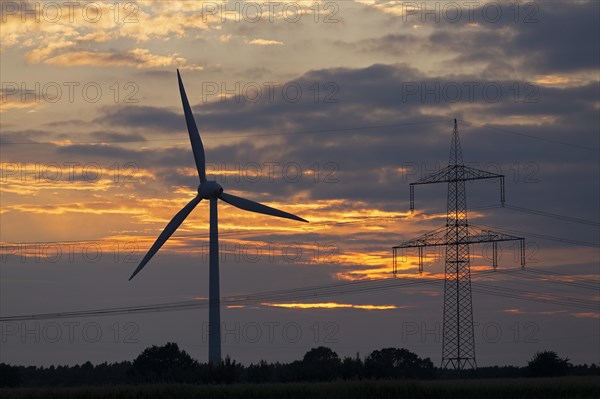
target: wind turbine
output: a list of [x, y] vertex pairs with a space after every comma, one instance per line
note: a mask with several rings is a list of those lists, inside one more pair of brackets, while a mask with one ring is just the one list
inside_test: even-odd
[[209, 363], [220, 363], [221, 357], [220, 305], [219, 280], [218, 218], [217, 205], [219, 199], [243, 210], [305, 222], [307, 221], [295, 215], [240, 197], [225, 193], [221, 185], [214, 181], [208, 181], [206, 177], [204, 148], [189, 104], [179, 70], [177, 70], [178, 82], [188, 131], [200, 183], [197, 190], [198, 194], [184, 208], [179, 211], [167, 225], [144, 257], [129, 279], [133, 279], [143, 268], [170, 237], [199, 203], [204, 199], [210, 201], [210, 227], [209, 250]]

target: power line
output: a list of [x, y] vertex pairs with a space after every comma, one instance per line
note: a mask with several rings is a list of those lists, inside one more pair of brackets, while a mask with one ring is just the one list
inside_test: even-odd
[[476, 292], [485, 293], [491, 295], [514, 299], [519, 299], [536, 302], [547, 303], [569, 307], [577, 308], [594, 311], [598, 312], [600, 309], [597, 304], [590, 303], [586, 305], [587, 304], [573, 303], [568, 301], [556, 300], [551, 299], [548, 297], [542, 297], [524, 296], [514, 293], [509, 290], [503, 290], [507, 292], [500, 292], [492, 290], [485, 288], [475, 286], [471, 289]]
[[[364, 126], [330, 129], [300, 131], [288, 132], [247, 134], [231, 135], [204, 135], [205, 138], [210, 139], [250, 138], [257, 137], [276, 136], [299, 135], [323, 133], [329, 133], [375, 129], [410, 126], [416, 125], [442, 123], [447, 121], [441, 120], [430, 121], [412, 122]], [[81, 141], [67, 143], [69, 144], [98, 144], [121, 143], [153, 142], [166, 141], [186, 141], [190, 139], [183, 135], [181, 138], [148, 139], [126, 140]], [[50, 144], [56, 144], [50, 140], [49, 142], [2, 142], [3, 145]]]
[[[326, 227], [362, 223], [366, 223], [365, 219], [372, 220], [389, 220], [391, 221], [406, 218], [405, 216], [399, 215], [393, 216], [361, 216], [361, 220], [356, 220], [332, 222], [323, 222], [311, 223], [308, 230], [301, 230], [301, 232], [311, 233], [311, 227]], [[0, 245], [5, 249], [12, 247], [32, 245], [55, 244], [90, 243], [100, 243], [98, 242], [112, 243], [118, 240], [96, 239], [85, 239], [83, 240], [42, 241], [30, 242], [0, 242]], [[225, 232], [219, 233], [219, 236], [237, 236], [266, 233], [274, 231], [271, 229], [256, 229], [254, 230], [245, 230]], [[209, 233], [196, 233], [192, 234], [177, 234], [172, 236], [172, 238], [209, 238]], [[132, 240], [155, 240], [157, 236], [134, 236]], [[296, 228], [295, 232], [299, 232]]]
[[561, 215], [543, 211], [530, 209], [518, 206], [510, 205], [505, 203], [504, 207], [508, 209], [515, 210], [521, 212], [529, 213], [556, 219], [561, 220], [577, 223], [589, 225], [594, 226], [600, 226], [600, 222], [589, 220], [577, 218], [569, 216]]
[[546, 277], [539, 275], [531, 275], [526, 272], [531, 270], [526, 269], [521, 272], [516, 273], [520, 276], [524, 278], [544, 281], [549, 283], [560, 284], [591, 291], [598, 292], [600, 291], [600, 285], [593, 286], [589, 284], [580, 283], [576, 282], [564, 281], [556, 280], [552, 280]]
[[597, 227], [600, 226], [600, 222], [593, 220], [587, 219], [577, 218], [570, 216], [560, 214], [552, 213], [545, 211], [537, 210], [509, 204], [505, 201], [504, 205], [496, 204], [487, 205], [476, 207], [471, 207], [470, 210], [487, 210], [500, 208], [501, 209], [508, 209], [517, 211], [527, 213], [533, 214], [550, 218], [577, 223], [593, 226]]
[[[417, 280], [412, 279], [408, 281], [394, 278], [377, 279], [332, 283], [322, 285], [264, 292], [238, 296], [230, 296], [222, 298], [222, 304], [227, 305], [238, 305], [259, 304], [269, 301], [284, 301], [319, 298], [323, 297], [377, 291], [405, 287], [433, 284], [442, 285], [445, 279], [440, 278]], [[208, 300], [192, 300], [148, 305], [98, 309], [92, 310], [38, 314], [1, 317], [0, 321], [15, 321], [53, 319], [71, 318], [157, 312], [176, 311], [208, 307]], [[497, 286], [484, 283], [480, 286], [478, 282], [474, 291], [492, 295], [560, 305], [591, 310], [598, 310], [598, 304], [587, 300]], [[471, 273], [475, 275], [484, 275], [492, 273], [501, 273], [518, 272], [522, 269], [509, 269], [501, 271], [489, 270]]]
[[[208, 300], [195, 300], [193, 301], [186, 301], [128, 307], [111, 308], [82, 311], [39, 314], [23, 316], [10, 316], [0, 318], [0, 321], [12, 321], [34, 319], [53, 319], [64, 318], [97, 316], [153, 312], [177, 310], [183, 310], [193, 308], [201, 308], [208, 307]], [[381, 282], [393, 282], [393, 277], [388, 279], [363, 281], [360, 285], [354, 288], [349, 288], [357, 282], [352, 282], [342, 283], [339, 288], [334, 284], [322, 288], [316, 287], [306, 287], [297, 289], [273, 291], [258, 293], [242, 296], [230, 296], [221, 298], [221, 303], [225, 305], [246, 304], [258, 303], [271, 300], [287, 300], [320, 297], [326, 294], [331, 294], [328, 289], [324, 292], [318, 292], [326, 288], [335, 289], [341, 289], [338, 293], [354, 292], [367, 291], [372, 290], [372, 288], [359, 286], [366, 283]], [[427, 280], [420, 280], [408, 282], [404, 285], [418, 285], [432, 283]]]
[[599, 284], [600, 286], [600, 281], [596, 280], [590, 280], [586, 278], [581, 277], [567, 274], [558, 272], [556, 271], [546, 271], [542, 269], [525, 269], [529, 272], [548, 275], [551, 276], [553, 275], [565, 277], [578, 281], [580, 281], [590, 283]]
[[475, 224], [471, 223], [472, 226], [476, 226], [488, 228], [493, 229], [498, 229], [507, 232], [526, 235], [527, 236], [539, 238], [547, 240], [552, 241], [583, 246], [596, 248], [600, 248], [600, 244], [568, 239], [535, 233], [525, 232], [517, 230], [504, 228], [498, 228], [498, 227]]
[[[436, 120], [434, 121], [426, 121], [388, 124], [330, 129], [314, 130], [290, 132], [246, 134], [232, 135], [206, 135], [206, 138], [214, 140], [236, 138], [246, 138], [270, 136], [302, 135], [306, 134], [329, 133], [376, 129], [438, 123], [445, 123], [447, 120]], [[485, 125], [480, 126], [461, 120], [461, 122], [472, 126], [481, 127], [499, 132], [526, 137], [551, 143], [594, 152], [600, 152], [600, 149], [591, 148], [574, 144], [514, 131]], [[183, 136], [180, 138], [174, 138], [126, 140], [79, 141], [69, 142], [69, 144], [99, 144], [122, 143], [156, 142], [175, 141], [187, 141], [187, 137]], [[4, 142], [3, 140], [2, 145], [41, 145], [56, 144], [51, 141], [43, 142]]]
[[[599, 222], [583, 219], [575, 218], [567, 216], [510, 205], [505, 204], [504, 208], [535, 214], [547, 217], [595, 226], [600, 226]], [[334, 226], [364, 223], [365, 219], [374, 220], [389, 220], [391, 221], [411, 218], [403, 215], [396, 215], [394, 216], [363, 216], [360, 220], [356, 220], [332, 222], [323, 222], [311, 223], [309, 229], [313, 227]], [[10, 242], [3, 242], [4, 248], [25, 245], [59, 244], [82, 243], [113, 242], [116, 240], [98, 239], [86, 239], [82, 240], [43, 241], [31, 242], [22, 242], [18, 243]], [[512, 230], [498, 228], [498, 229], [537, 237], [558, 242], [593, 247], [599, 247], [598, 244], [533, 233], [528, 233]], [[226, 232], [220, 233], [220, 236], [232, 236], [258, 234], [273, 231], [270, 229], [259, 229], [257, 230], [245, 230]], [[209, 233], [198, 233], [194, 234], [182, 234], [174, 235], [173, 238], [209, 238]], [[501, 205], [485, 205], [483, 206], [470, 208], [470, 210], [488, 210], [492, 209], [503, 208]], [[156, 236], [135, 236], [133, 240], [154, 240]], [[310, 230], [305, 231], [310, 233]]]
[[[533, 296], [539, 299], [550, 299], [554, 301], [560, 301], [564, 303], [580, 304], [585, 306], [594, 305], [594, 302], [589, 300], [571, 297], [566, 297], [561, 295], [536, 292], [514, 288], [503, 287], [494, 285], [489, 285], [486, 287], [487, 284], [483, 283], [481, 288], [486, 289], [492, 289], [498, 292], [505, 292], [514, 295], [515, 292], [521, 295], [526, 295]], [[596, 307], [600, 308], [600, 304], [595, 304]]]
[[462, 123], [476, 127], [481, 127], [492, 130], [498, 132], [521, 136], [550, 143], [562, 145], [593, 152], [600, 152], [600, 149], [592, 148], [566, 142], [550, 139], [543, 137], [528, 134], [514, 131], [502, 128], [495, 127], [487, 125], [477, 126], [464, 120], [461, 120], [461, 124]]

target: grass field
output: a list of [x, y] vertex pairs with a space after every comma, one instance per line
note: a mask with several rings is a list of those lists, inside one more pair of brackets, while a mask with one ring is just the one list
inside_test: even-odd
[[563, 377], [559, 378], [447, 380], [423, 381], [339, 381], [327, 383], [247, 384], [206, 386], [202, 385], [169, 384], [63, 388], [33, 389], [18, 388], [0, 390], [0, 398], [30, 399], [97, 399], [101, 398], [138, 399], [171, 398], [184, 399], [219, 398], [357, 398], [405, 398], [409, 399], [432, 398], [448, 399], [479, 398], [485, 399], [504, 398], [516, 399], [523, 398], [558, 399], [577, 398], [584, 399], [600, 399], [600, 377]]

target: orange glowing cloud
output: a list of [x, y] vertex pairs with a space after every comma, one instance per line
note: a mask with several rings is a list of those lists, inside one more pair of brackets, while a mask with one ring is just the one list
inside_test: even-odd
[[122, 54], [111, 52], [81, 51], [72, 51], [63, 53], [47, 59], [43, 62], [52, 65], [67, 67], [91, 65], [96, 66], [108, 66], [112, 67], [121, 66], [132, 66], [138, 68], [157, 68], [185, 64], [188, 60], [175, 54], [167, 55], [166, 56], [151, 54], [149, 50], [145, 49], [137, 48]]
[[253, 39], [248, 42], [248, 44], [255, 45], [264, 46], [279, 45], [283, 45], [284, 43], [280, 41], [275, 40], [259, 39]]
[[353, 268], [350, 270], [336, 273], [335, 275], [336, 279], [340, 280], [353, 281], [364, 280], [377, 279], [388, 278], [392, 277], [392, 268], [389, 266], [383, 266], [385, 267], [371, 268]]
[[571, 313], [571, 315], [577, 318], [587, 318], [600, 319], [600, 315], [599, 313], [589, 312], [578, 312], [576, 313]]
[[549, 86], [557, 86], [562, 87], [575, 86], [583, 84], [583, 81], [579, 79], [567, 76], [559, 75], [538, 75], [533, 82], [537, 84]]
[[565, 310], [543, 311], [535, 311], [537, 312], [526, 311], [516, 308], [508, 308], [510, 309], [505, 309], [500, 311], [504, 313], [517, 314], [532, 314], [545, 315], [549, 315], [562, 314], [567, 312]]
[[321, 303], [261, 303], [262, 306], [279, 307], [290, 309], [334, 309], [345, 308], [367, 310], [387, 310], [400, 309], [400, 307], [393, 305], [359, 305], [342, 303], [332, 302], [325, 302]]

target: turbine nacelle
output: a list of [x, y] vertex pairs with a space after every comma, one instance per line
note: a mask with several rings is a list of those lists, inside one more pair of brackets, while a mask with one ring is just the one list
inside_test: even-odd
[[198, 187], [198, 192], [199, 196], [203, 199], [219, 198], [224, 191], [221, 185], [214, 181], [203, 181]]

